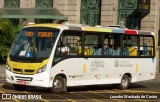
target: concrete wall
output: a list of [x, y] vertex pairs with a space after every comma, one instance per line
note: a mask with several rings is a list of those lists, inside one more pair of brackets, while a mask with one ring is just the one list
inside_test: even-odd
[[35, 6], [35, 0], [20, 0], [20, 8], [34, 8]]
[[102, 0], [101, 11], [101, 24], [102, 26], [117, 25], [117, 21], [118, 9], [118, 2], [117, 1], [119, 0]]
[[159, 22], [156, 22], [160, 20], [158, 19], [159, 17], [159, 5], [158, 5], [160, 2], [159, 0], [151, 0], [150, 14], [146, 16], [146, 17], [142, 19], [141, 25], [141, 29], [144, 30], [155, 32], [157, 35], [158, 32], [158, 27], [159, 29], [158, 25], [159, 27]]
[[82, 0], [54, 0], [53, 6], [58, 9], [61, 14], [63, 14], [63, 15], [68, 17], [68, 21], [66, 22], [71, 23], [80, 23], [80, 3], [81, 5], [80, 1]]
[[[35, 0], [20, 0], [20, 8], [34, 8], [35, 6]], [[28, 22], [34, 22], [34, 21], [33, 17], [32, 19], [30, 18], [28, 19], [20, 19], [20, 21], [19, 21], [22, 26], [24, 26], [28, 24]]]
[[[118, 13], [118, 0], [102, 0], [101, 11], [101, 24], [102, 26], [111, 25], [117, 25]], [[156, 21], [159, 21], [159, 5], [160, 1], [158, 0], [151, 0], [151, 7], [150, 14], [146, 16], [146, 17], [142, 19], [141, 28], [143, 30], [151, 31], [157, 33], [155, 34], [159, 33], [157, 32], [159, 28], [159, 22]]]
[[[35, 6], [35, 0], [20, 0], [20, 8], [34, 8]], [[4, 6], [4, 0], [0, 0], [0, 8], [3, 8]]]
[[3, 8], [4, 6], [4, 0], [0, 0], [0, 8]]

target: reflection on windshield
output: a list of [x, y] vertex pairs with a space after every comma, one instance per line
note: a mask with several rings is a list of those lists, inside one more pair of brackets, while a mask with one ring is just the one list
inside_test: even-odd
[[58, 29], [44, 28], [24, 28], [14, 42], [10, 50], [10, 56], [16, 58], [16, 59], [21, 58], [25, 59], [23, 60], [30, 59], [44, 59], [48, 58], [51, 52], [51, 51], [56, 39], [59, 32], [59, 30]]

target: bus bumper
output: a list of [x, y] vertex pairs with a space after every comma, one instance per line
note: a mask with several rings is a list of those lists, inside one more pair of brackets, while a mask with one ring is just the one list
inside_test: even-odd
[[49, 76], [48, 72], [44, 72], [32, 75], [26, 75], [20, 74], [16, 74], [7, 70], [6, 71], [6, 79], [7, 83], [16, 84], [30, 86], [45, 87], [49, 87]]

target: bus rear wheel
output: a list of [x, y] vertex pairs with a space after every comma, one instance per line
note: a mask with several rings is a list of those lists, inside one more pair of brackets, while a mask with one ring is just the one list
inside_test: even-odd
[[52, 84], [51, 92], [55, 93], [59, 93], [66, 92], [66, 79], [59, 75], [55, 77], [53, 81], [53, 86]]
[[15, 84], [13, 84], [14, 88], [19, 91], [21, 91], [25, 90], [27, 86]]
[[129, 76], [128, 75], [124, 75], [121, 80], [121, 83], [119, 84], [119, 88], [123, 90], [127, 89], [129, 86], [129, 82], [130, 84], [129, 80]]

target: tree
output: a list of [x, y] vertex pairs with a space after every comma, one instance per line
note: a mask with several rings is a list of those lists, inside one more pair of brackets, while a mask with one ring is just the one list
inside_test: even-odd
[[5, 19], [0, 17], [0, 60], [1, 62], [5, 62], [6, 60], [7, 55], [11, 46], [13, 41], [14, 41], [15, 37], [18, 33], [19, 32], [21, 27], [19, 25], [15, 26], [13, 24], [9, 19]]

